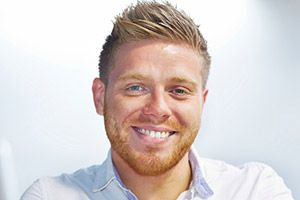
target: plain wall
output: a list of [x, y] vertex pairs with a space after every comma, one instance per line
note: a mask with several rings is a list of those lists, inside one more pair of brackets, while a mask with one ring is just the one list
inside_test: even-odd
[[[111, 32], [113, 16], [120, 12], [130, 1], [109, 0], [109, 4], [94, 0], [80, 1], [57, 0], [47, 1], [30, 0], [26, 1], [16, 0], [2, 0], [0, 6], [0, 125], [0, 137], [9, 140], [13, 148], [20, 194], [38, 177], [50, 175], [58, 175], [63, 172], [72, 172], [80, 168], [101, 163], [106, 156], [109, 146], [103, 126], [103, 119], [96, 114], [93, 105], [91, 89], [93, 78], [97, 76], [98, 56], [105, 38]], [[207, 40], [212, 59], [212, 66], [208, 84], [209, 94], [204, 110], [202, 126], [195, 144], [200, 156], [223, 160], [237, 165], [250, 161], [259, 161], [271, 165], [284, 179], [288, 187], [292, 189], [295, 199], [300, 199], [299, 173], [300, 165], [300, 86], [300, 1], [296, 0], [206, 1], [201, 0], [195, 6], [195, 1], [173, 1], [195, 19]]]

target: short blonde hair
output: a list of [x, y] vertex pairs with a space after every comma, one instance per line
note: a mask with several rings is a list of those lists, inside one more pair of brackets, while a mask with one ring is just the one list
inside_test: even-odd
[[204, 59], [203, 69], [201, 70], [203, 82], [202, 83], [203, 88], [205, 87], [207, 82], [211, 60], [207, 48], [206, 40], [203, 37], [199, 30], [199, 26], [195, 24], [193, 20], [183, 11], [179, 10], [168, 2], [160, 3], [154, 1], [148, 2], [142, 2], [138, 1], [136, 5], [127, 7], [122, 14], [118, 15], [115, 20], [113, 29], [110, 35], [106, 39], [106, 41], [103, 46], [103, 49], [100, 55], [99, 70], [101, 80], [106, 84], [108, 80], [108, 76], [109, 70], [113, 62], [115, 52], [119, 46], [127, 42], [151, 39], [156, 39], [160, 40], [186, 44], [197, 50]]

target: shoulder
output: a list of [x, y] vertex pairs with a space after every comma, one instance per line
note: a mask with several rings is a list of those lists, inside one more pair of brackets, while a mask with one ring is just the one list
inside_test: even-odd
[[231, 172], [233, 173], [242, 171], [246, 171], [250, 170], [256, 172], [260, 172], [265, 170], [270, 171], [274, 171], [270, 166], [264, 163], [260, 162], [248, 162], [241, 165], [233, 165], [221, 160], [218, 160], [206, 158], [199, 158], [200, 164], [203, 168], [204, 169], [211, 168], [216, 171], [225, 173], [226, 172]]
[[251, 178], [255, 179], [258, 177], [264, 178], [263, 177], [267, 178], [271, 176], [278, 176], [278, 175], [273, 168], [272, 168], [268, 165], [264, 163], [258, 162], [249, 162], [238, 166], [230, 164], [220, 160], [216, 160], [204, 158], [199, 158], [201, 168], [203, 171], [205, 177], [206, 175], [208, 179], [217, 179], [222, 177], [223, 176], [229, 176], [232, 178], [243, 178], [243, 179], [247, 178]]
[[291, 192], [286, 186], [283, 179], [279, 176], [275, 170], [267, 164], [259, 162], [249, 162], [242, 165], [236, 166], [227, 163], [223, 161], [204, 158], [200, 158], [199, 160], [202, 171], [204, 176], [207, 180], [209, 184], [216, 188], [216, 190], [221, 191], [232, 191], [235, 195], [239, 193], [248, 194], [254, 196], [258, 199], [281, 199], [283, 198], [288, 199], [292, 199]]
[[82, 199], [88, 199], [87, 195], [91, 189], [94, 181], [95, 175], [101, 166], [95, 166], [97, 165], [86, 168], [80, 169], [73, 173], [69, 174], [63, 174], [59, 176], [51, 177], [44, 177], [37, 180], [26, 190], [20, 200], [27, 200], [54, 199], [58, 199], [62, 197], [68, 197], [68, 199], [78, 199], [79, 196]]

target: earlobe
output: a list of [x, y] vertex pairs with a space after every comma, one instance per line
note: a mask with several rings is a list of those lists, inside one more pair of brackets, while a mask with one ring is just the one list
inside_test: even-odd
[[96, 111], [99, 115], [103, 115], [104, 105], [105, 87], [104, 83], [99, 79], [101, 78], [95, 78], [93, 82], [92, 88], [94, 104], [96, 109]]

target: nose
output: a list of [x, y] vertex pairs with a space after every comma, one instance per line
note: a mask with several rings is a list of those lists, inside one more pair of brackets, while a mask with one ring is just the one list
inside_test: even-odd
[[171, 115], [171, 112], [170, 105], [167, 101], [167, 96], [166, 98], [163, 92], [153, 92], [149, 97], [148, 101], [143, 108], [143, 114], [149, 118], [152, 122], [157, 122], [157, 123], [168, 119]]

